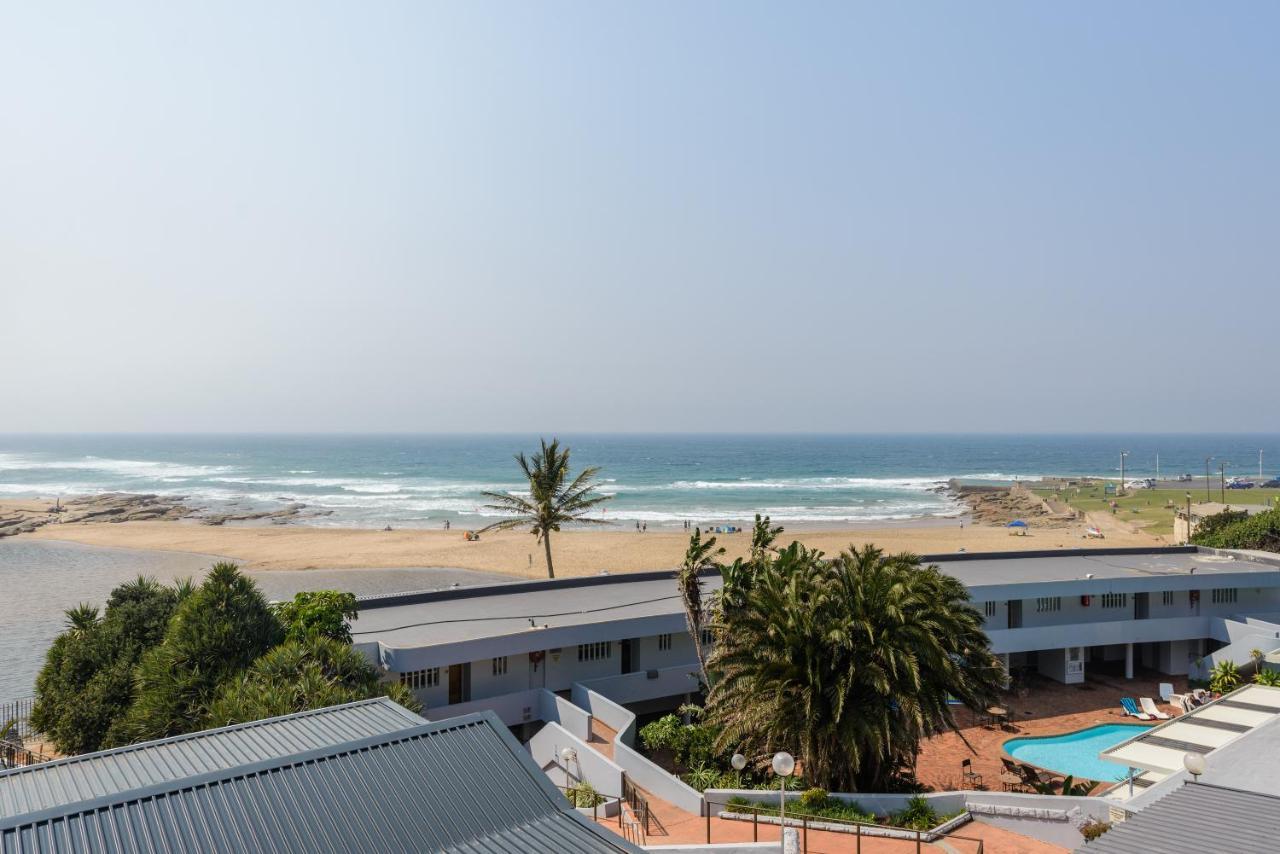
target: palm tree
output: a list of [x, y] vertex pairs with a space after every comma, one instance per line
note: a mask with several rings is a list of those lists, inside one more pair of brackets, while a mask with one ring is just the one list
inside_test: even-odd
[[958, 728], [947, 699], [952, 696], [971, 708], [983, 708], [996, 698], [1004, 674], [982, 630], [982, 620], [961, 583], [909, 555], [887, 555], [872, 546], [851, 549], [831, 561], [795, 542], [750, 573], [751, 596], [731, 596], [736, 606], [721, 613], [722, 626], [707, 665], [718, 676], [708, 695], [706, 720], [720, 729], [716, 748], [760, 756], [787, 748], [804, 762], [806, 780], [830, 791], [885, 791], [895, 778], [913, 767], [920, 741], [937, 732]]
[[495, 503], [485, 505], [486, 509], [498, 510], [512, 516], [485, 527], [482, 531], [511, 529], [528, 525], [531, 532], [544, 547], [549, 578], [554, 578], [550, 536], [552, 531], [559, 532], [565, 523], [605, 524], [604, 520], [591, 518], [586, 514], [613, 496], [597, 494], [593, 480], [600, 471], [599, 467], [586, 467], [574, 479], [569, 477], [570, 448], [561, 449], [556, 438], [549, 443], [543, 438], [540, 450], [534, 453], [531, 461], [521, 452], [515, 458], [529, 484], [529, 497], [486, 491], [481, 494]]
[[680, 590], [689, 629], [704, 684], [709, 684], [705, 655], [702, 642], [702, 631], [705, 620], [705, 611], [702, 600], [702, 584], [699, 574], [702, 570], [718, 567], [717, 558], [725, 553], [725, 549], [717, 546], [717, 540], [714, 536], [702, 541], [700, 529], [696, 528], [691, 536], [684, 560], [677, 574], [677, 583]]

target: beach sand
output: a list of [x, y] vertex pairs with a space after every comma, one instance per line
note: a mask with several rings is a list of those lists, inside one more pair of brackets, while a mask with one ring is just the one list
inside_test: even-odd
[[[76, 542], [88, 545], [189, 552], [227, 556], [249, 569], [294, 570], [341, 568], [445, 567], [490, 571], [514, 576], [541, 578], [547, 575], [541, 549], [531, 534], [521, 531], [486, 533], [479, 542], [465, 542], [462, 530], [397, 529], [393, 531], [317, 527], [302, 525], [214, 526], [172, 521], [143, 521], [139, 522], [51, 524], [23, 537]], [[787, 530], [780, 539], [780, 545], [796, 540], [832, 555], [852, 544], [872, 543], [889, 551], [911, 551], [918, 554], [1067, 548], [1164, 545], [1160, 539], [1117, 525], [1106, 529], [1106, 540], [1082, 539], [1083, 524], [1060, 528], [1032, 528], [1027, 536], [1011, 536], [1005, 528], [965, 524], [963, 529], [957, 520], [942, 523], [846, 528], [835, 530]], [[613, 530], [570, 530], [552, 536], [553, 556], [558, 577], [672, 568], [682, 561], [689, 535], [682, 530], [655, 529], [642, 534], [631, 529]], [[750, 532], [718, 536], [719, 543], [727, 548], [727, 560], [744, 555], [749, 545]]]

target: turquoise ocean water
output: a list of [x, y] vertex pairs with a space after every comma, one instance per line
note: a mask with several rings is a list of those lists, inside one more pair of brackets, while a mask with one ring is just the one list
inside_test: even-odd
[[[946, 436], [741, 436], [561, 436], [572, 447], [575, 466], [600, 465], [604, 490], [614, 495], [604, 515], [621, 523], [679, 527], [683, 522], [744, 521], [761, 511], [784, 523], [826, 525], [955, 515], [959, 508], [936, 490], [951, 477], [993, 482], [1060, 474], [1118, 475], [1120, 449], [1129, 450], [1125, 471], [1139, 477], [1154, 474], [1157, 453], [1162, 474], [1203, 473], [1205, 455], [1232, 461], [1228, 474], [1257, 476], [1259, 449], [1269, 477], [1280, 468], [1280, 435]], [[193, 502], [267, 508], [298, 501], [333, 513], [305, 524], [356, 526], [439, 526], [443, 521], [481, 525], [495, 516], [483, 507], [482, 490], [519, 491], [513, 455], [537, 444], [533, 436], [32, 436], [0, 435], [0, 498], [109, 491], [153, 492], [190, 497]]]

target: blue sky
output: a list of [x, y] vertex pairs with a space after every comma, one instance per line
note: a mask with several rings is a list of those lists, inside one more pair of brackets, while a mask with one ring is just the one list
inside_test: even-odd
[[0, 430], [1121, 431], [1274, 430], [1277, 420], [1280, 91], [1280, 5], [1214, 4], [300, 3], [0, 3], [0, 16], [0, 343], [5, 375]]

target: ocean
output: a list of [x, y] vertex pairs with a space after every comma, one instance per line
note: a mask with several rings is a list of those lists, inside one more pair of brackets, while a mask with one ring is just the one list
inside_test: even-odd
[[[1146, 436], [958, 435], [786, 435], [591, 435], [559, 437], [572, 448], [572, 466], [600, 465], [601, 488], [613, 497], [601, 516], [622, 523], [680, 527], [685, 522], [746, 522], [758, 511], [791, 525], [871, 523], [957, 515], [961, 509], [938, 489], [953, 477], [973, 482], [1002, 482], [1052, 475], [1118, 476], [1120, 450], [1127, 450], [1126, 476], [1153, 476], [1159, 454], [1161, 476], [1203, 473], [1205, 456], [1230, 461], [1227, 474], [1257, 476], [1260, 449], [1269, 477], [1280, 467], [1280, 435], [1150, 435]], [[481, 491], [521, 491], [514, 454], [535, 449], [538, 437], [510, 435], [257, 435], [120, 435], [34, 436], [0, 435], [0, 498], [122, 491], [184, 496], [196, 504], [267, 510], [298, 502], [330, 515], [301, 520], [302, 524], [368, 527], [440, 526], [444, 521], [476, 527], [498, 518], [485, 504]]]

